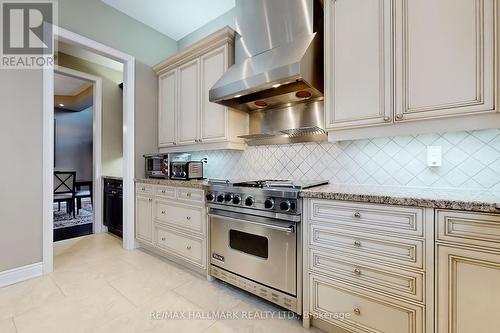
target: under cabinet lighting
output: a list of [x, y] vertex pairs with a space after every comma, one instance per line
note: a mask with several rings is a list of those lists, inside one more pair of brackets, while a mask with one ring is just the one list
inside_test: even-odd
[[64, 107], [66, 105], [62, 104], [59, 104], [59, 107]]

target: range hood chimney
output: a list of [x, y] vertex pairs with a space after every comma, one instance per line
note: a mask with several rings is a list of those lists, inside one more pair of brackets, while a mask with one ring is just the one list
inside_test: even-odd
[[[245, 137], [252, 145], [264, 140], [267, 145], [272, 138], [281, 136], [294, 137], [294, 142], [316, 140], [320, 138], [305, 138], [312, 136], [323, 135], [325, 140], [323, 109], [323, 8], [321, 0], [236, 0], [236, 29], [238, 33], [236, 40], [235, 62], [210, 90], [209, 97], [210, 101], [250, 113], [250, 135]], [[259, 121], [272, 121], [274, 124], [259, 125]], [[290, 119], [283, 121], [284, 117], [275, 114], [288, 114]], [[312, 116], [307, 114], [310, 107], [316, 115]], [[265, 115], [271, 111], [275, 116]]]

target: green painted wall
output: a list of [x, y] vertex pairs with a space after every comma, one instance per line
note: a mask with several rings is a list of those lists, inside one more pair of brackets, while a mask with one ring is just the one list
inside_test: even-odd
[[229, 26], [235, 29], [235, 22], [236, 12], [234, 8], [229, 11], [208, 23], [202, 27], [191, 33], [186, 36], [178, 41], [177, 44], [179, 50], [183, 49], [191, 45], [205, 37], [210, 34], [226, 26]]

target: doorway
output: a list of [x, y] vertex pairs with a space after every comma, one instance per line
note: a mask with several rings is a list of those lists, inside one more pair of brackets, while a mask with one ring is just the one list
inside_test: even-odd
[[102, 102], [102, 82], [100, 78], [86, 73], [63, 67], [56, 66], [54, 76], [54, 186], [53, 225], [54, 229], [53, 240], [58, 241], [91, 234], [103, 230], [98, 223], [102, 211], [100, 196], [95, 190], [100, 188], [101, 155], [96, 153], [101, 151], [102, 128], [101, 124]]
[[[123, 122], [122, 127], [123, 151], [123, 248], [132, 249], [136, 247], [134, 231], [134, 121], [135, 61], [134, 57], [59, 27], [54, 28], [55, 38], [67, 44], [74, 45], [106, 57], [123, 64]], [[44, 102], [43, 109], [43, 198], [43, 272], [47, 273], [53, 271], [53, 226], [54, 150], [54, 76], [59, 68], [46, 67], [43, 71], [43, 98]], [[95, 187], [93, 200], [102, 202], [102, 184], [96, 185], [101, 181], [100, 170], [97, 174], [94, 170]], [[94, 215], [96, 228], [102, 225], [102, 212], [97, 212], [99, 205], [97, 205]], [[95, 150], [99, 145], [94, 145], [94, 158], [102, 153]], [[100, 166], [94, 160], [94, 165]]]

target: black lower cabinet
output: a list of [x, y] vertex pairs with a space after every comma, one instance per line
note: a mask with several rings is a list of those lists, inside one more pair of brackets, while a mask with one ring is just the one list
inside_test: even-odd
[[105, 178], [104, 181], [104, 219], [103, 223], [108, 229], [108, 231], [123, 238], [123, 183], [121, 180]]

